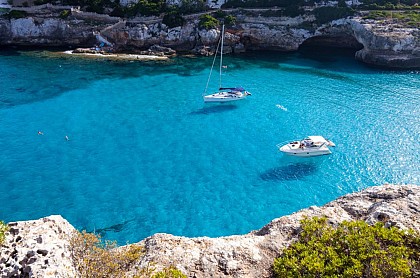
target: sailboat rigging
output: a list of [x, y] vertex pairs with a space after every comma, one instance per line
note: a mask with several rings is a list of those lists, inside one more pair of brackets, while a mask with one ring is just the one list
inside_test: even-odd
[[[222, 25], [221, 37], [218, 43], [212, 65], [203, 96], [204, 102], [226, 102], [239, 100], [244, 99], [249, 95], [252, 95], [242, 87], [236, 87], [230, 88], [232, 87], [224, 88], [222, 86], [222, 79], [223, 57], [224, 31], [224, 25]], [[207, 91], [213, 69], [216, 59], [219, 48], [220, 46], [220, 54], [219, 77], [219, 91], [213, 94], [207, 95]]]

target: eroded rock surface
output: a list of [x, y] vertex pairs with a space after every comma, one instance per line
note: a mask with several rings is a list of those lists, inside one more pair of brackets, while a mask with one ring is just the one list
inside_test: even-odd
[[[420, 187], [415, 185], [382, 185], [368, 188], [362, 191], [346, 195], [321, 207], [313, 206], [290, 215], [275, 219], [259, 230], [253, 231], [247, 234], [215, 238], [203, 237], [191, 238], [175, 236], [168, 234], [156, 234], [136, 244], [144, 246], [146, 253], [136, 265], [145, 268], [152, 264], [157, 271], [173, 265], [189, 277], [271, 277], [271, 266], [275, 258], [280, 254], [281, 250], [291, 244], [297, 237], [300, 227], [300, 221], [303, 217], [328, 216], [330, 223], [337, 223], [347, 220], [363, 220], [370, 224], [380, 221], [384, 222], [386, 226], [394, 226], [404, 229], [410, 228], [420, 232]], [[0, 248], [0, 277], [76, 277], [68, 251], [68, 237], [74, 229], [67, 221], [60, 216], [51, 216], [38, 220], [9, 223], [10, 229], [7, 235], [5, 245]]]

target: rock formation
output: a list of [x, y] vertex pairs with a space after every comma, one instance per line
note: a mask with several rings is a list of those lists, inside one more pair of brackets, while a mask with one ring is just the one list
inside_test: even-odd
[[[420, 30], [414, 27], [410, 28], [402, 26], [396, 21], [389, 20], [383, 21], [367, 19], [357, 16], [350, 18], [337, 20], [321, 25], [317, 24], [313, 15], [308, 15], [293, 17], [271, 17], [263, 16], [259, 13], [244, 13], [239, 10], [233, 13], [237, 19], [236, 26], [227, 29], [226, 36], [226, 51], [241, 52], [248, 50], [266, 50], [295, 51], [303, 44], [316, 42], [325, 46], [352, 47], [359, 51], [355, 54], [355, 58], [370, 64], [388, 67], [407, 68], [420, 68]], [[178, 51], [206, 55], [210, 54], [207, 47], [216, 45], [220, 32], [216, 30], [199, 30], [198, 25], [198, 16], [189, 16], [187, 23], [181, 27], [169, 28], [161, 22], [161, 18], [149, 18], [124, 20], [107, 16], [81, 12], [73, 10], [70, 16], [65, 19], [60, 18], [58, 13], [42, 11], [21, 19], [0, 19], [0, 45], [19, 45], [81, 47], [92, 46], [97, 42], [93, 33], [98, 31], [113, 43], [117, 50], [136, 53], [143, 51], [154, 45], [158, 45], [172, 48]]]
[[[146, 252], [137, 265], [141, 267], [148, 267], [152, 262], [157, 270], [173, 265], [189, 277], [270, 277], [273, 260], [280, 254], [282, 249], [291, 244], [297, 237], [300, 227], [300, 220], [305, 216], [327, 216], [332, 223], [338, 223], [344, 220], [363, 220], [370, 224], [380, 221], [385, 222], [385, 226], [394, 226], [404, 229], [410, 228], [420, 232], [420, 187], [413, 185], [385, 185], [367, 188], [363, 191], [346, 195], [321, 207], [313, 206], [290, 215], [275, 219], [261, 229], [247, 234], [215, 238], [202, 237], [190, 238], [175, 236], [167, 234], [156, 234], [136, 244], [144, 246]], [[68, 251], [68, 236], [74, 229], [68, 222], [59, 216], [51, 216], [40, 220], [9, 223], [10, 231], [6, 237], [6, 243], [0, 247], [0, 277], [75, 277]]]
[[71, 277], [75, 277], [75, 271], [74, 271], [68, 250], [68, 238], [75, 229], [64, 219], [60, 216], [50, 216], [39, 220], [15, 222], [8, 224], [10, 228], [4, 245], [0, 247], [0, 277]]

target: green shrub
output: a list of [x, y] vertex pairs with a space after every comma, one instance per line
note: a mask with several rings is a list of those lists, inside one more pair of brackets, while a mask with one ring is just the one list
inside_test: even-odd
[[0, 221], [0, 244], [1, 246], [4, 242], [5, 238], [5, 234], [9, 229], [8, 225], [7, 225], [2, 221]]
[[231, 26], [235, 25], [236, 21], [236, 17], [232, 15], [228, 15], [224, 18], [224, 22], [227, 26]]
[[16, 10], [12, 10], [4, 16], [9, 19], [14, 19], [25, 18], [27, 16], [27, 12], [23, 11]]
[[292, 5], [287, 7], [284, 9], [284, 15], [290, 17], [295, 17], [304, 14], [304, 10], [300, 7], [296, 5]]
[[413, 270], [419, 271], [420, 266], [420, 235], [411, 230], [405, 231], [394, 227], [385, 228], [382, 222], [369, 227], [364, 221], [343, 222], [336, 227], [329, 225], [326, 217], [320, 218], [315, 217], [311, 219], [306, 218], [301, 221], [302, 227], [298, 241], [289, 246], [280, 257], [274, 260], [274, 270], [276, 277], [411, 277]]
[[219, 21], [211, 15], [206, 14], [201, 16], [200, 15], [199, 28], [201, 29], [205, 29], [207, 30], [216, 28], [219, 24]]
[[169, 267], [153, 275], [152, 278], [187, 278], [187, 276], [185, 275], [179, 270], [173, 267]]
[[65, 19], [71, 15], [71, 11], [69, 10], [64, 10], [61, 12], [60, 13], [59, 17], [63, 19]]
[[166, 25], [170, 28], [175, 28], [173, 27], [181, 26], [185, 23], [185, 19], [182, 16], [179, 11], [172, 11], [164, 15], [162, 22], [162, 23]]
[[287, 7], [292, 5], [296, 5], [300, 7], [301, 7], [307, 3], [303, 0], [227, 0], [227, 2], [221, 6], [224, 8], [233, 8], [237, 7], [250, 8], [276, 7]]
[[224, 11], [220, 9], [212, 13], [213, 16], [218, 19], [224, 19], [227, 15], [228, 14]]
[[126, 270], [143, 255], [143, 248], [136, 245], [131, 245], [127, 247], [119, 249], [115, 249], [117, 246], [115, 242], [109, 241], [102, 241], [99, 235], [76, 231], [71, 237], [69, 251], [75, 268], [79, 273], [81, 277], [88, 278], [100, 277], [104, 278], [119, 277], [126, 277]]
[[316, 18], [317, 23], [322, 24], [338, 19], [343, 18], [354, 15], [354, 10], [350, 8], [325, 6], [326, 7], [321, 7], [317, 8], [314, 10], [314, 14]]
[[180, 5], [179, 10], [181, 14], [188, 14], [200, 12], [205, 11], [208, 9], [204, 0], [182, 0]]

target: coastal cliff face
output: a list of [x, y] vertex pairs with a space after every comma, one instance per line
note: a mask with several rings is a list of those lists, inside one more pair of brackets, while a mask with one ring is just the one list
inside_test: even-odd
[[[367, 63], [386, 67], [407, 68], [420, 68], [420, 32], [418, 28], [410, 28], [402, 26], [392, 20], [384, 21], [378, 21], [356, 17], [336, 20], [320, 26], [316, 25], [314, 16], [309, 15], [294, 17], [264, 17], [259, 14], [243, 14], [236, 12], [237, 24], [226, 31], [225, 51], [239, 53], [248, 50], [266, 50], [295, 51], [303, 44], [339, 47], [351, 47], [357, 50], [355, 58]], [[99, 15], [85, 15], [81, 12], [74, 12], [66, 19], [61, 19], [55, 14], [38, 14], [30, 17], [18, 19], [0, 19], [0, 45], [20, 45], [76, 47], [90, 47], [98, 43], [94, 35], [94, 31], [100, 31], [101, 35], [114, 44], [115, 50], [129, 52], [138, 52], [146, 49], [153, 45], [159, 45], [172, 48], [179, 52], [209, 55], [213, 52], [219, 36], [219, 30], [199, 30], [198, 25], [198, 16], [191, 16], [182, 27], [169, 28], [161, 22], [159, 18], [130, 20], [98, 18]]]
[[[420, 232], [420, 187], [413, 185], [385, 185], [368, 188], [362, 191], [344, 196], [321, 207], [313, 206], [290, 215], [275, 219], [259, 230], [242, 235], [213, 238], [204, 237], [190, 238], [175, 236], [167, 234], [156, 234], [136, 244], [145, 247], [145, 255], [138, 261], [137, 266], [145, 268], [153, 263], [157, 271], [172, 265], [180, 270], [189, 277], [270, 277], [273, 260], [280, 254], [282, 249], [291, 244], [297, 237], [300, 227], [300, 220], [304, 217], [327, 216], [330, 222], [337, 223], [347, 220], [363, 220], [370, 224], [380, 221], [384, 222], [386, 226], [394, 226], [404, 229], [410, 228]], [[59, 216], [51, 216], [38, 220], [9, 223], [11, 230], [7, 235], [5, 244], [0, 247], [0, 277], [7, 277], [27, 277], [25, 275], [33, 275], [28, 277], [76, 277], [68, 251], [68, 236], [75, 229], [65, 220]]]

